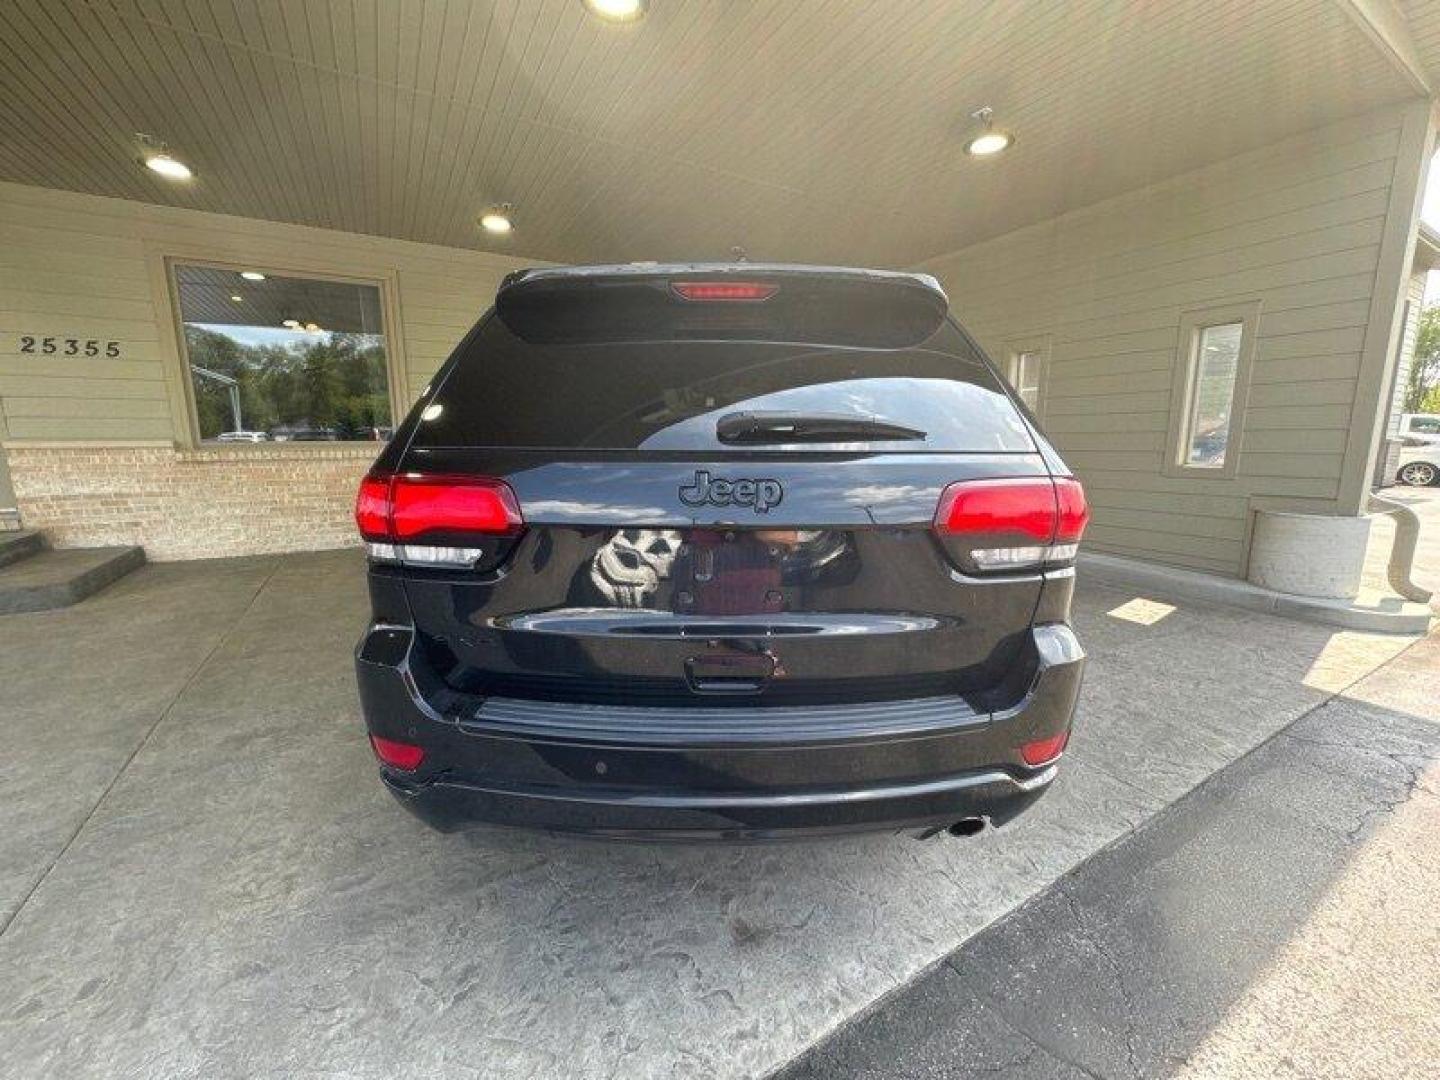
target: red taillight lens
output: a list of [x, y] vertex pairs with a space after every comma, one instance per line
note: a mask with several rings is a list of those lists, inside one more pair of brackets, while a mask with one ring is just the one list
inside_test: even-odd
[[1070, 733], [1068, 729], [1059, 734], [1027, 743], [1020, 747], [1021, 758], [1028, 766], [1037, 767], [1050, 763], [1061, 756], [1067, 744]]
[[508, 484], [494, 479], [412, 474], [400, 474], [394, 478], [391, 488], [391, 528], [394, 541], [405, 542], [429, 535], [475, 533], [497, 535], [509, 535], [518, 532], [524, 523], [518, 503]]
[[727, 282], [678, 282], [670, 284], [672, 289], [681, 298], [692, 301], [761, 301], [769, 299], [778, 291], [778, 286], [772, 284], [748, 282]]
[[964, 481], [949, 485], [941, 496], [933, 525], [949, 551], [965, 569], [989, 571], [1034, 569], [1044, 565], [1061, 565], [1073, 561], [1089, 514], [1081, 484], [1074, 478], [1026, 477]]
[[958, 482], [949, 486], [942, 493], [935, 521], [936, 526], [941, 532], [955, 535], [974, 534], [1025, 537], [1037, 544], [1047, 545], [1055, 538], [1056, 500], [1053, 482], [1047, 477]]
[[1055, 544], [1077, 543], [1081, 538], [1090, 516], [1087, 501], [1081, 483], [1072, 477], [1065, 477], [1054, 480], [1057, 501], [1058, 519]]
[[418, 768], [424, 759], [425, 753], [422, 747], [371, 735], [370, 737], [375, 754], [381, 762], [396, 769], [409, 772]]
[[377, 542], [408, 542], [425, 536], [474, 534], [513, 535], [523, 527], [523, 518], [513, 490], [503, 481], [487, 478], [415, 474], [371, 474], [362, 480], [356, 502], [355, 519], [364, 539]]
[[384, 542], [391, 539], [389, 518], [390, 504], [390, 486], [392, 478], [389, 474], [371, 473], [361, 481], [355, 508], [355, 519], [362, 537], [371, 541]]

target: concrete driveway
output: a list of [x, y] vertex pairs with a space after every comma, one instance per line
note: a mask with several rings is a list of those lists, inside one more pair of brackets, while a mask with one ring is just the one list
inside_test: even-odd
[[0, 684], [5, 714], [0, 845], [0, 1055], [9, 1076], [413, 1076], [734, 1077], [771, 1070], [1275, 733], [1396, 655], [1410, 640], [1352, 633], [1255, 614], [1084, 587], [1078, 600], [1078, 627], [1092, 658], [1075, 739], [1056, 788], [1024, 819], [972, 841], [919, 842], [887, 835], [799, 845], [701, 848], [611, 845], [484, 829], [446, 837], [428, 832], [393, 804], [378, 784], [357, 714], [349, 652], [366, 617], [361, 560], [353, 551], [148, 567], [75, 609], [0, 619]]

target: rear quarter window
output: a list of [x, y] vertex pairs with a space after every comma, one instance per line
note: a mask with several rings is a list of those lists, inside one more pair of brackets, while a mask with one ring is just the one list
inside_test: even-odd
[[924, 440], [804, 443], [804, 450], [827, 450], [857, 446], [913, 452], [1033, 452], [1036, 448], [1023, 421], [988, 365], [958, 330], [948, 322], [922, 343], [905, 349], [865, 349], [813, 344], [737, 341], [644, 341], [536, 344], [520, 340], [497, 318], [489, 317], [469, 339], [425, 411], [412, 445], [424, 447], [481, 447], [723, 452], [735, 449], [717, 439], [716, 424], [725, 414], [744, 410], [838, 413], [877, 418], [925, 432]]

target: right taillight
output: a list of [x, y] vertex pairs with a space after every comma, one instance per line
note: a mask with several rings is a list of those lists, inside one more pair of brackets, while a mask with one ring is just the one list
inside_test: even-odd
[[1028, 570], [1073, 562], [1089, 515], [1082, 487], [1075, 478], [1023, 477], [959, 481], [943, 489], [933, 525], [948, 549], [965, 568], [980, 571]]
[[1090, 514], [1082, 483], [1073, 477], [1059, 477], [1054, 479], [1057, 507], [1057, 529], [1048, 561], [1073, 561], [1078, 551], [1078, 545], [1088, 522]]
[[504, 549], [505, 543], [518, 537], [525, 523], [513, 490], [501, 479], [468, 476], [372, 472], [361, 481], [355, 511], [357, 525], [374, 560], [440, 567], [477, 567], [492, 562]]

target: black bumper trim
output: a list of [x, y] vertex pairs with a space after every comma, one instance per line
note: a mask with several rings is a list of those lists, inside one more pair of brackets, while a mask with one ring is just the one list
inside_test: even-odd
[[493, 697], [485, 700], [472, 716], [459, 721], [460, 730], [491, 734], [531, 735], [623, 744], [680, 745], [727, 745], [895, 736], [984, 725], [990, 719], [956, 695], [898, 701], [816, 706], [777, 706], [754, 709], [593, 705]]

